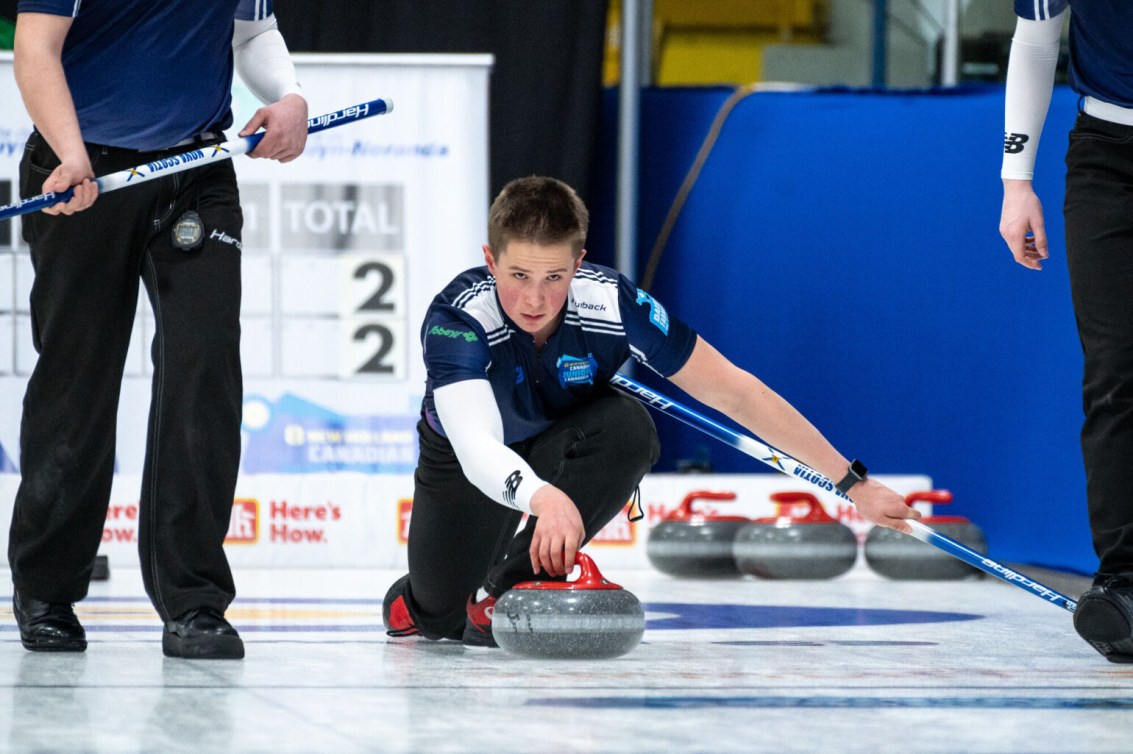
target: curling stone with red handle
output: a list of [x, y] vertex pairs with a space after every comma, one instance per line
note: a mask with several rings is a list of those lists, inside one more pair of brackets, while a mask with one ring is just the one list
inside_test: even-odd
[[[827, 579], [839, 576], [852, 569], [857, 557], [858, 545], [856, 536], [850, 528], [829, 516], [815, 496], [807, 492], [783, 492], [772, 494], [771, 499], [779, 505], [779, 516], [756, 519], [737, 533], [733, 548], [737, 569], [743, 573], [770, 579]], [[798, 504], [807, 506], [802, 513], [792, 514], [790, 509]]]
[[[954, 580], [973, 576], [982, 577], [982, 572], [946, 552], [905, 534], [886, 527], [876, 526], [869, 531], [864, 544], [864, 556], [871, 569], [887, 578], [901, 580]], [[982, 530], [965, 517], [933, 515], [920, 519], [922, 523], [980, 553], [986, 553], [987, 543]], [[906, 503], [911, 506], [920, 501], [929, 502], [935, 505], [951, 503], [953, 494], [945, 489], [911, 493], [906, 496]]]
[[647, 556], [652, 565], [663, 573], [680, 577], [740, 577], [733, 553], [733, 543], [737, 533], [744, 526], [751, 523], [751, 519], [740, 516], [707, 514], [693, 509], [692, 505], [697, 500], [731, 501], [736, 499], [735, 492], [694, 491], [685, 496], [680, 505], [651, 530], [647, 543]]
[[643, 607], [632, 593], [606, 580], [588, 555], [579, 552], [576, 559], [580, 574], [576, 581], [532, 581], [518, 584], [503, 594], [496, 602], [492, 616], [493, 637], [500, 647], [509, 652], [526, 657], [561, 659], [600, 659], [621, 656], [637, 646], [643, 635], [645, 621]]

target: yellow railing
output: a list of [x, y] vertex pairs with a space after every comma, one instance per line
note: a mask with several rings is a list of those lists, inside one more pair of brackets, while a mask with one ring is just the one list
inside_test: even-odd
[[[651, 80], [658, 85], [709, 84], [725, 83], [748, 84], [761, 80], [762, 47], [768, 44], [818, 44], [825, 40], [828, 0], [654, 0], [651, 24]], [[608, 19], [604, 73], [605, 83], [612, 86], [619, 81], [621, 38], [621, 0], [611, 0]]]

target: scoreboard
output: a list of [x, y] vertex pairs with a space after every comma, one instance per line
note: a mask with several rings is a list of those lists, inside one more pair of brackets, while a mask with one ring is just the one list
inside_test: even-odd
[[[304, 155], [289, 164], [235, 157], [245, 223], [240, 245], [243, 270], [241, 355], [245, 379], [245, 473], [351, 471], [405, 473], [415, 463], [415, 425], [425, 378], [418, 333], [428, 302], [456, 273], [482, 262], [488, 203], [488, 79], [493, 61], [491, 55], [295, 55], [294, 59], [312, 117], [380, 97], [394, 101], [394, 112], [311, 135]], [[15, 470], [22, 392], [35, 362], [28, 301], [33, 275], [29, 252], [19, 237], [19, 219], [0, 224], [0, 472]], [[117, 463], [122, 474], [140, 472], [152, 373], [148, 347], [156, 327], [144, 291], [140, 297], [121, 401]], [[11, 54], [0, 57], [0, 100], [13, 104], [0, 112], [0, 204], [15, 200], [19, 161], [30, 127], [11, 72]], [[260, 105], [237, 78], [233, 89], [234, 135]]]

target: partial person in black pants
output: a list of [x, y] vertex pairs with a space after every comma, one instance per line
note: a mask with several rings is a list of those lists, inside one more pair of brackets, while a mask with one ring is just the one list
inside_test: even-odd
[[[869, 476], [860, 461], [848, 462], [804, 417], [754, 376], [734, 365], [658, 302], [613, 269], [583, 262], [589, 212], [570, 186], [552, 178], [532, 177], [509, 182], [491, 205], [484, 266], [464, 271], [433, 299], [421, 331], [428, 378], [419, 428], [419, 453], [408, 545], [409, 573], [390, 586], [382, 606], [389, 635], [461, 639], [467, 644], [494, 646], [489, 615], [496, 599], [515, 584], [538, 577], [563, 580], [573, 569], [578, 549], [625, 507], [638, 484], [660, 455], [656, 431], [644, 407], [607, 384], [621, 365], [632, 356], [697, 399], [725, 413], [778, 448], [838, 482], [867, 520], [909, 533], [905, 519], [920, 517], [898, 494]], [[523, 513], [530, 515], [525, 526], [516, 534]]]
[[1071, 84], [1082, 97], [1068, 148], [1065, 202], [1066, 253], [1074, 309], [1084, 358], [1082, 446], [1090, 527], [1099, 562], [1093, 585], [1081, 598], [1073, 622], [1078, 633], [1111, 662], [1133, 663], [1133, 50], [1128, 33], [1133, 27], [1133, 4], [1126, 2], [1070, 2], [1066, 0], [1016, 0], [1017, 27], [1010, 54], [1005, 109], [1004, 195], [1000, 231], [1018, 263], [1036, 270], [1049, 255], [1041, 205], [1031, 185], [1038, 141], [1049, 106], [1063, 23], [1070, 16]]
[[20, 440], [21, 482], [15, 502], [8, 553], [15, 588], [13, 606], [23, 645], [32, 651], [83, 651], [88, 642], [72, 605], [86, 596], [106, 514], [113, 475], [118, 401], [139, 289], [143, 284], [155, 315], [156, 333], [151, 347], [154, 375], [140, 502], [139, 550], [145, 589], [164, 624], [162, 645], [165, 655], [190, 658], [243, 658], [243, 642], [224, 614], [236, 591], [224, 548], [239, 465], [242, 394], [239, 342], [241, 209], [232, 163], [214, 163], [99, 197], [93, 177], [222, 141], [232, 122], [230, 89], [234, 67], [266, 105], [240, 131], [267, 130], [253, 156], [289, 161], [303, 152], [308, 110], [269, 3], [250, 0], [84, 3], [67, 0], [20, 0], [14, 59], [17, 83], [35, 127], [20, 164], [21, 197], [74, 188], [74, 199], [23, 219], [35, 274], [31, 295], [32, 337], [39, 356], [25, 394]]

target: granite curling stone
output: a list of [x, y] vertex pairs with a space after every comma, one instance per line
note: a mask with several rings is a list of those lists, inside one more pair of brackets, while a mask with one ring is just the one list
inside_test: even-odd
[[[948, 553], [911, 536], [886, 527], [874, 526], [866, 537], [864, 547], [865, 560], [872, 570], [888, 578], [898, 580], [956, 580], [972, 576], [983, 577], [981, 571]], [[983, 531], [963, 516], [932, 516], [920, 518], [922, 523], [980, 553], [986, 553], [987, 543]], [[906, 495], [906, 503], [911, 506], [920, 501], [936, 504], [947, 504], [953, 500], [952, 493], [946, 490], [923, 491]]]
[[532, 581], [518, 584], [503, 594], [495, 604], [492, 616], [492, 630], [495, 641], [506, 651], [525, 657], [560, 659], [602, 659], [620, 656], [635, 648], [643, 636], [645, 621], [643, 607], [632, 593], [606, 580], [588, 555], [580, 552], [575, 559], [581, 570], [577, 581]]
[[661, 572], [678, 577], [707, 578], [740, 577], [733, 553], [733, 542], [740, 529], [751, 523], [751, 519], [740, 516], [708, 514], [692, 508], [696, 500], [730, 501], [737, 499], [734, 492], [693, 491], [689, 493], [676, 508], [651, 530], [647, 543], [646, 554], [651, 564]]
[[[829, 516], [815, 496], [806, 492], [783, 492], [772, 494], [771, 499], [779, 505], [779, 516], [756, 519], [738, 532], [733, 548], [737, 568], [740, 572], [768, 579], [830, 579], [841, 575], [852, 569], [857, 557], [858, 545], [856, 536], [850, 528]], [[807, 506], [802, 513], [789, 513], [800, 505]]]

